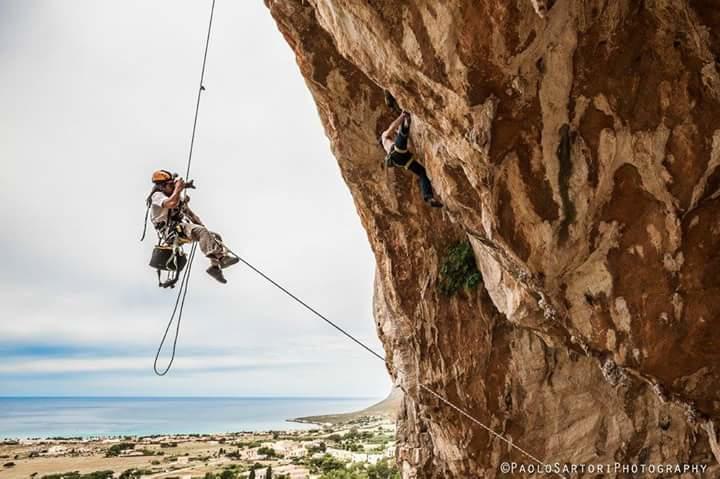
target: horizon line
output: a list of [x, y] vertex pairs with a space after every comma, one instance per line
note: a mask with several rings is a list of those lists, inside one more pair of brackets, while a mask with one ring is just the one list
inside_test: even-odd
[[171, 396], [147, 395], [149, 396], [127, 395], [89, 395], [85, 396], [75, 395], [26, 395], [22, 396], [18, 395], [0, 395], [0, 399], [375, 399], [382, 396], [294, 396], [272, 395], [248, 396], [233, 396], [229, 395], [213, 396], [189, 396], [185, 395]]

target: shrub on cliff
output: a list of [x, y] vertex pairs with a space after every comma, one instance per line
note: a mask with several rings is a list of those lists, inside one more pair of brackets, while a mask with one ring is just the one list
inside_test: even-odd
[[474, 253], [469, 242], [465, 240], [457, 243], [449, 247], [445, 255], [441, 260], [439, 284], [439, 288], [442, 293], [448, 296], [452, 296], [462, 288], [471, 289], [477, 287], [481, 280], [481, 276], [477, 268]]

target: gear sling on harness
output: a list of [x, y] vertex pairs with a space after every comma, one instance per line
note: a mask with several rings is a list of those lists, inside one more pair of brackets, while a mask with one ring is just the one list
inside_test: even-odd
[[[158, 230], [158, 243], [153, 248], [149, 265], [157, 271], [158, 279], [158, 286], [162, 288], [174, 288], [180, 277], [180, 274], [187, 263], [187, 257], [182, 247], [183, 244], [191, 242], [190, 240], [182, 236], [179, 224], [170, 224], [166, 227]], [[167, 272], [167, 279], [163, 282], [162, 277], [162, 272]]]
[[[183, 235], [180, 223], [182, 216], [180, 207], [169, 210], [167, 221], [154, 225], [158, 235], [158, 242], [153, 248], [149, 265], [156, 270], [158, 278], [158, 286], [162, 288], [173, 288], [177, 282], [181, 273], [188, 261], [182, 245], [192, 241]], [[158, 187], [154, 187], [146, 201], [147, 208], [145, 218], [145, 223], [141, 241], [144, 239], [147, 228], [147, 220], [151, 205], [151, 198], [154, 193], [161, 191]], [[162, 272], [167, 272], [166, 281], [162, 280]]]

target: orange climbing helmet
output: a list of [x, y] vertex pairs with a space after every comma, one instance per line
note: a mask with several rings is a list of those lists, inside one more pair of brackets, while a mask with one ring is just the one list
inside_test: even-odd
[[176, 176], [166, 170], [158, 170], [152, 173], [152, 182], [156, 184], [161, 184], [172, 180]]

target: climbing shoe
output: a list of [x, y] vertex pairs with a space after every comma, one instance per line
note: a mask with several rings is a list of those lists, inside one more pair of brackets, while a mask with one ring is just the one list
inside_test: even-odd
[[443, 206], [443, 204], [438, 200], [434, 198], [429, 198], [429, 199], [425, 201], [432, 207], [437, 208], [442, 208]]
[[224, 276], [220, 267], [221, 266], [215, 265], [211, 265], [206, 271], [209, 275], [219, 282], [223, 284], [224, 284], [228, 283]]
[[220, 267], [224, 269], [236, 264], [239, 262], [239, 258], [235, 256], [228, 255], [224, 255], [220, 260]]

